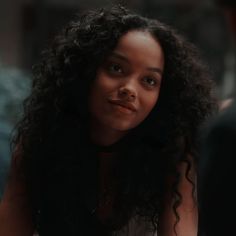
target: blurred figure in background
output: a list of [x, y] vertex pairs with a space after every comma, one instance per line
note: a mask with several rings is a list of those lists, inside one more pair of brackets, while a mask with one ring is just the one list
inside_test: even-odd
[[[235, 202], [236, 196], [234, 187], [236, 178], [235, 170], [236, 158], [236, 110], [235, 95], [229, 103], [219, 108], [223, 109], [219, 115], [209, 126], [203, 141], [202, 154], [199, 171], [199, 185], [200, 218], [199, 216], [200, 224], [200, 235], [208, 236], [231, 235], [235, 227], [235, 220], [232, 216], [236, 210], [236, 204]], [[223, 8], [229, 28], [232, 32], [234, 37], [236, 36], [236, 0], [220, 0], [216, 2]]]
[[[229, 91], [223, 91], [226, 93], [226, 97], [220, 102], [220, 110], [222, 110], [230, 106], [235, 98], [236, 94], [236, 88], [235, 67], [235, 60], [236, 32], [236, 15], [235, 11], [236, 5], [236, 1], [234, 0], [215, 0], [216, 4], [220, 7], [223, 12], [229, 33], [232, 39], [233, 45], [233, 47], [231, 47], [231, 51], [230, 53], [232, 56], [231, 60], [228, 59], [228, 67], [226, 64], [226, 74], [229, 74], [225, 77], [229, 77], [231, 78], [227, 78], [228, 82], [228, 84], [226, 80], [223, 90], [224, 90], [228, 88]], [[231, 71], [227, 72], [227, 69]]]
[[9, 146], [11, 136], [11, 132], [16, 122], [19, 118], [21, 113], [22, 103], [23, 100], [26, 96], [29, 91], [30, 85], [30, 81], [28, 77], [18, 69], [10, 68], [0, 65], [0, 200], [2, 195], [7, 173], [9, 168], [10, 160], [10, 144]]

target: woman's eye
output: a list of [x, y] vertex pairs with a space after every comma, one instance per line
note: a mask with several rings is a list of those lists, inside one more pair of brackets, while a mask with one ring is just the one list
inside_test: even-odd
[[118, 64], [110, 64], [108, 67], [109, 72], [120, 74], [124, 72], [123, 71], [122, 67]]
[[147, 85], [151, 87], [153, 87], [157, 84], [157, 80], [151, 77], [144, 77], [143, 80], [143, 82]]

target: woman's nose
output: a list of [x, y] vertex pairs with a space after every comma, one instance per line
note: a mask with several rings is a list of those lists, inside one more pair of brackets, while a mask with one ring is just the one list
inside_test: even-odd
[[120, 87], [118, 93], [119, 98], [122, 99], [123, 99], [129, 102], [133, 102], [136, 98], [137, 97], [137, 93], [136, 93], [135, 89], [124, 86], [122, 87]]

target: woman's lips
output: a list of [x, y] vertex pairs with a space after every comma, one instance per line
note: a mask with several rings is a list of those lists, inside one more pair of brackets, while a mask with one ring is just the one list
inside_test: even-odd
[[131, 114], [137, 111], [136, 107], [133, 104], [121, 101], [122, 100], [109, 100], [109, 104], [110, 103], [116, 107], [116, 109], [117, 109], [122, 112], [124, 113]]

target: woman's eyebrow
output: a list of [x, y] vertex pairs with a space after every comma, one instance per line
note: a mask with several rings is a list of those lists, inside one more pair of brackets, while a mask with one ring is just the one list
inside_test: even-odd
[[114, 57], [120, 59], [129, 63], [129, 59], [123, 55], [117, 52], [112, 52], [110, 56], [110, 57]]
[[163, 74], [163, 72], [160, 68], [154, 67], [147, 67], [147, 71], [148, 69], [149, 71], [157, 73], [161, 75]]

